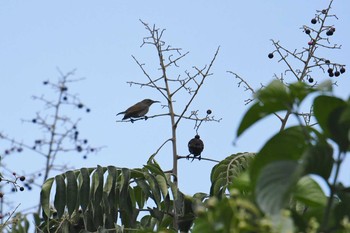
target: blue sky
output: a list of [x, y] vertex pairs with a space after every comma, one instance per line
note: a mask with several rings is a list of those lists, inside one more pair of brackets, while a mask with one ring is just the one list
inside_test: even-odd
[[[275, 118], [264, 120], [250, 129], [233, 145], [235, 131], [247, 107], [243, 103], [251, 94], [237, 87], [237, 80], [226, 71], [236, 72], [255, 88], [272, 80], [274, 73], [281, 74], [287, 68], [276, 59], [268, 60], [267, 55], [273, 48], [270, 39], [278, 40], [289, 49], [300, 48], [307, 45], [307, 36], [299, 29], [305, 24], [309, 25], [316, 9], [324, 9], [329, 1], [276, 0], [262, 1], [182, 1], [171, 3], [160, 1], [67, 1], [0, 1], [0, 81], [1, 131], [20, 140], [31, 142], [42, 134], [34, 125], [22, 123], [20, 119], [32, 119], [41, 108], [40, 103], [33, 101], [30, 96], [43, 94], [49, 98], [54, 96], [41, 84], [43, 80], [55, 81], [59, 75], [56, 68], [66, 72], [76, 69], [76, 77], [86, 77], [84, 81], [72, 85], [71, 91], [79, 96], [93, 111], [89, 114], [72, 112], [73, 116], [81, 115], [83, 119], [80, 125], [81, 132], [95, 146], [106, 146], [102, 151], [84, 161], [79, 153], [64, 154], [59, 161], [78, 168], [100, 165], [112, 165], [132, 168], [144, 165], [149, 157], [170, 135], [170, 121], [166, 118], [151, 119], [146, 122], [126, 123], [117, 123], [115, 114], [146, 97], [165, 102], [161, 95], [151, 89], [128, 86], [127, 81], [144, 82], [146, 78], [131, 57], [132, 54], [141, 62], [146, 64], [146, 69], [152, 74], [158, 69], [156, 51], [150, 47], [140, 48], [143, 37], [149, 35], [138, 19], [161, 28], [166, 28], [164, 39], [173, 46], [191, 52], [181, 61], [179, 69], [170, 71], [175, 75], [180, 74], [194, 66], [202, 67], [210, 62], [217, 47], [221, 45], [219, 54], [212, 70], [213, 74], [207, 81], [191, 108], [204, 114], [209, 108], [217, 118], [223, 118], [220, 123], [209, 123], [202, 125], [199, 133], [205, 144], [203, 156], [219, 160], [237, 152], [256, 152], [279, 128], [279, 121]], [[339, 19], [329, 21], [337, 27], [331, 42], [344, 45], [341, 50], [319, 50], [321, 54], [333, 61], [348, 64], [350, 51], [349, 15], [350, 3], [346, 0], [335, 0], [332, 9]], [[209, 192], [211, 168], [216, 164], [211, 162], [179, 160], [179, 184], [182, 191], [189, 194], [197, 192]], [[44, 165], [44, 159], [27, 151], [7, 158], [2, 162], [19, 174], [36, 170]], [[195, 134], [192, 122], [183, 122], [178, 129], [178, 151], [180, 155], [187, 155], [187, 143]], [[33, 205], [39, 197], [37, 190], [16, 194], [15, 204], [21, 202], [21, 209]], [[347, 73], [337, 78], [338, 86], [334, 89], [337, 96], [349, 98], [349, 67]], [[170, 146], [166, 146], [156, 158], [165, 171], [171, 168], [172, 160]], [[184, 93], [177, 97], [176, 110], [181, 111], [189, 96]], [[349, 185], [347, 169], [350, 165], [348, 160], [340, 178]], [[165, 111], [155, 103], [148, 114], [156, 114]], [[326, 75], [317, 74], [316, 81], [327, 80]], [[0, 146], [7, 145], [0, 142]]]

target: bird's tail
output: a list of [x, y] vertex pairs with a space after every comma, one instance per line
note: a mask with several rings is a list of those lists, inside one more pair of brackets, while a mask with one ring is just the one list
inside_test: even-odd
[[125, 110], [124, 112], [121, 112], [117, 114], [116, 113], [116, 117], [118, 115], [125, 114]]

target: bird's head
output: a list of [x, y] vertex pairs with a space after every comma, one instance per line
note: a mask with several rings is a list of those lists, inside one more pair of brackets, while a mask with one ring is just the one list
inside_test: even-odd
[[161, 101], [156, 101], [149, 99], [145, 99], [141, 102], [149, 106], [153, 104], [154, 103], [158, 103]]

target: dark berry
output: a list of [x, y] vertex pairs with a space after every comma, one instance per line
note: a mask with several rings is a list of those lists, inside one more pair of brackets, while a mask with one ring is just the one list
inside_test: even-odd
[[27, 190], [32, 190], [32, 187], [30, 186], [26, 187], [29, 189]]
[[333, 71], [332, 73], [329, 73], [329, 77], [333, 77], [334, 75]]
[[36, 119], [32, 119], [32, 123], [36, 123], [38, 121]]
[[88, 107], [86, 110], [87, 114], [88, 113], [91, 111]]
[[35, 144], [41, 144], [42, 141], [40, 140], [35, 140]]
[[326, 32], [327, 37], [328, 36], [332, 36], [333, 35], [333, 31], [330, 30]]
[[341, 72], [337, 71], [333, 74], [337, 77], [341, 74], [339, 73]]
[[76, 106], [79, 108], [83, 108], [84, 105], [81, 103], [80, 103]]
[[327, 12], [327, 9], [323, 9], [322, 12], [324, 14], [328, 13]]
[[16, 192], [16, 188], [13, 187], [11, 190], [12, 192]]
[[340, 74], [341, 72], [342, 74], [346, 72], [344, 71], [346, 71], [344, 67], [343, 66], [340, 70]]
[[95, 150], [96, 149], [92, 148], [91, 147], [90, 152], [94, 152]]
[[5, 152], [3, 152], [7, 155], [11, 153], [10, 152], [9, 150], [5, 150]]
[[4, 194], [5, 193], [0, 192], [0, 198], [3, 198]]
[[44, 81], [43, 84], [43, 85], [47, 85], [48, 83], [48, 81]]
[[24, 187], [20, 187], [20, 191], [24, 191]]
[[209, 109], [207, 111], [208, 116], [209, 115], [213, 112]]
[[63, 86], [59, 89], [61, 89], [61, 92], [67, 91], [69, 89], [65, 86]]
[[41, 177], [42, 175], [42, 173], [38, 173], [38, 176]]
[[313, 81], [313, 78], [310, 78], [308, 79], [309, 83], [313, 83], [314, 79]]
[[22, 181], [26, 180], [25, 179], [25, 176], [21, 176], [20, 179]]
[[86, 140], [85, 138], [83, 141], [84, 144], [87, 144], [88, 142], [87, 138]]
[[336, 30], [334, 27], [330, 27], [332, 28], [328, 29], [334, 33]]
[[76, 131], [74, 133], [74, 140], [77, 140], [78, 138], [79, 133], [80, 132]]
[[331, 68], [330, 68], [326, 71], [329, 73], [333, 73], [333, 69]]
[[325, 64], [330, 64], [330, 60], [325, 60]]
[[269, 53], [268, 56], [268, 58], [272, 59], [274, 57], [273, 53]]
[[84, 154], [83, 159], [87, 159], [87, 156], [85, 155]]
[[16, 172], [13, 172], [12, 175], [15, 176], [16, 176]]
[[17, 152], [19, 152], [19, 153], [23, 151], [23, 148], [17, 148]]
[[314, 41], [309, 41], [308, 44], [310, 46], [314, 44]]
[[68, 97], [67, 99], [67, 96], [64, 96], [63, 99], [65, 101], [67, 101]]
[[317, 23], [317, 19], [315, 18], [314, 17], [311, 21], [312, 24], [316, 24]]
[[305, 32], [306, 34], [310, 34], [311, 33], [310, 29], [306, 29]]
[[76, 149], [79, 153], [80, 152], [83, 150], [81, 146], [77, 146]]

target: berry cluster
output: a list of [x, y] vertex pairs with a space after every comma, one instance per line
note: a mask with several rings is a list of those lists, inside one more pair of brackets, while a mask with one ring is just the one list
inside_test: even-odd
[[[328, 49], [340, 49], [340, 46], [336, 45], [330, 45], [329, 37], [335, 34], [336, 29], [333, 25], [329, 26], [326, 23], [326, 19], [330, 17], [337, 17], [334, 15], [329, 15], [329, 8], [319, 11], [311, 20], [311, 24], [316, 25], [316, 24], [320, 25], [318, 29], [304, 25], [302, 29], [309, 37], [308, 46], [299, 52], [296, 50], [293, 52], [281, 46], [278, 42], [274, 42], [276, 50], [268, 54], [268, 58], [270, 59], [274, 58], [274, 52], [278, 52], [281, 57], [281, 59], [289, 65], [289, 68], [292, 68], [287, 60], [288, 54], [305, 64], [305, 69], [295, 69], [291, 70], [298, 80], [306, 80], [310, 83], [314, 83], [314, 79], [309, 74], [314, 67], [322, 68], [323, 72], [327, 71], [329, 77], [337, 77], [346, 72], [345, 65], [330, 62], [330, 60], [317, 56], [315, 52], [317, 48], [322, 47]], [[304, 56], [305, 53], [308, 56]], [[306, 72], [301, 72], [303, 70]]]

